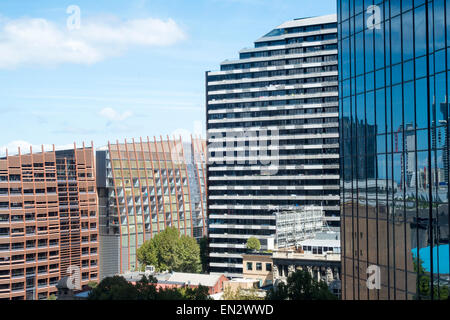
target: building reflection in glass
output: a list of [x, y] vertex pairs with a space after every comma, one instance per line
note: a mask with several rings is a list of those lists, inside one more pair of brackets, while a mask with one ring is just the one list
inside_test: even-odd
[[[448, 299], [449, 273], [449, 208], [448, 203], [449, 183], [449, 80], [447, 56], [450, 37], [450, 4], [443, 0], [426, 1], [375, 1], [339, 0], [338, 4], [339, 44], [341, 167], [342, 295], [344, 299]], [[369, 266], [378, 266], [380, 273], [380, 289], [370, 289], [367, 284]]]

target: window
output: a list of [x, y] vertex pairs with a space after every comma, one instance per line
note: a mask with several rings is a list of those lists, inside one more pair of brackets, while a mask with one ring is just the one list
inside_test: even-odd
[[268, 272], [272, 271], [272, 264], [268, 263], [266, 263], [266, 271], [270, 271]]
[[251, 270], [249, 271], [253, 270], [253, 263], [251, 262], [247, 262], [247, 270]]
[[256, 264], [256, 270], [258, 271], [262, 271], [262, 263], [258, 262]]

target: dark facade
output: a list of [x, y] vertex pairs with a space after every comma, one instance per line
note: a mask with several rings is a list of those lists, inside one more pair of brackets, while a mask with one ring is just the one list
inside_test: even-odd
[[256, 41], [253, 48], [240, 50], [239, 60], [222, 62], [220, 71], [206, 72], [207, 87], [208, 173], [208, 200], [210, 271], [238, 277], [242, 275], [242, 255], [246, 250], [246, 240], [253, 236], [260, 240], [263, 249], [270, 248], [276, 229], [275, 213], [278, 207], [297, 207], [314, 206], [320, 208], [324, 213], [326, 223], [332, 228], [339, 230], [339, 167], [337, 54], [336, 15], [325, 16], [287, 21]]
[[[441, 299], [448, 297], [449, 273], [449, 223], [448, 188], [449, 174], [448, 101], [449, 87], [450, 3], [444, 0], [386, 1], [338, 0], [338, 31], [339, 47], [341, 187], [342, 299]], [[367, 272], [370, 265], [379, 267], [380, 286], [369, 289]]]

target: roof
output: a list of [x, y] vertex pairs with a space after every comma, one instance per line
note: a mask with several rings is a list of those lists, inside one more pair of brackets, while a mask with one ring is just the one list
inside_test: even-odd
[[74, 296], [80, 298], [88, 298], [91, 291], [89, 290], [90, 291], [86, 291], [75, 294]]
[[[216, 285], [222, 275], [223, 274], [200, 274], [188, 273], [168, 272], [166, 273], [158, 273], [152, 274], [157, 280], [161, 284], [174, 284], [183, 285], [187, 284], [192, 285], [200, 285], [210, 287], [212, 287]], [[141, 280], [145, 273], [143, 272], [130, 272], [120, 275], [128, 281], [132, 282], [136, 282]]]
[[313, 25], [318, 24], [333, 23], [337, 22], [337, 16], [336, 14], [332, 14], [330, 15], [321, 16], [315, 17], [305, 18], [288, 21], [278, 26], [276, 29], [290, 28], [297, 27]]
[[230, 282], [241, 283], [250, 283], [259, 282], [259, 280], [257, 279], [241, 278], [232, 278], [232, 279], [228, 281]]
[[316, 234], [314, 239], [319, 240], [340, 240], [340, 233], [338, 232], [322, 232]]
[[312, 239], [308, 239], [310, 240], [301, 241], [300, 244], [302, 246], [322, 247], [331, 247], [336, 248], [341, 246], [341, 244], [340, 240], [330, 240]]
[[215, 286], [219, 280], [221, 278], [222, 274], [205, 274], [183, 273], [179, 273], [175, 272], [171, 274], [169, 274], [170, 276], [167, 280], [171, 282], [181, 282], [192, 285], [200, 285], [204, 286], [211, 287]]
[[[450, 273], [449, 268], [449, 245], [447, 244], [445, 245], [433, 246], [433, 272], [441, 274], [441, 275]], [[427, 272], [431, 272], [431, 259], [430, 246], [422, 248], [419, 248], [419, 258], [423, 263], [423, 267]], [[418, 257], [417, 256], [417, 247], [411, 250], [414, 258]]]

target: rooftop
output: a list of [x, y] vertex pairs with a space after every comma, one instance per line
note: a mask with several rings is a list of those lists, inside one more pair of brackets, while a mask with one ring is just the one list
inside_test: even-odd
[[288, 21], [278, 26], [276, 29], [292, 28], [295, 27], [308, 26], [318, 24], [334, 23], [337, 22], [337, 16], [336, 14], [333, 14], [329, 15], [315, 17], [312, 17], [296, 19]]
[[[176, 284], [183, 285], [187, 284], [196, 286], [199, 285], [210, 287], [214, 286], [219, 280], [222, 274], [199, 274], [189, 273], [167, 272], [165, 273], [158, 273], [152, 274], [158, 281], [158, 283], [165, 284]], [[125, 278], [127, 281], [132, 282], [140, 281], [145, 274], [144, 272], [130, 272], [120, 275]]]

